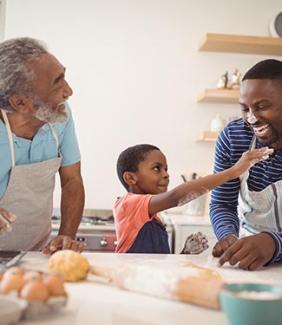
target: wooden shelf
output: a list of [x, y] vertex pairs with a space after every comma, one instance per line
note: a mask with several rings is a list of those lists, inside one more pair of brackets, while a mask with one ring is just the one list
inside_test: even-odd
[[225, 89], [207, 89], [200, 93], [197, 97], [197, 101], [200, 102], [206, 102], [225, 103], [238, 103], [239, 99], [239, 90]]
[[273, 55], [282, 56], [282, 38], [252, 36], [250, 36], [221, 34], [207, 33], [204, 38], [200, 44], [199, 49], [201, 51], [229, 52], [255, 54]]
[[219, 132], [205, 131], [200, 134], [199, 133], [198, 140], [199, 141], [210, 142], [214, 142], [216, 141], [219, 134]]

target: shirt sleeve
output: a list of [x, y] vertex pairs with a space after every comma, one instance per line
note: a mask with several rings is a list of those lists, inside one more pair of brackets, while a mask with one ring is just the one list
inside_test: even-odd
[[75, 130], [74, 124], [71, 111], [69, 106], [66, 103], [66, 108], [68, 116], [68, 118], [62, 133], [60, 137], [60, 145], [59, 149], [62, 156], [62, 161], [61, 166], [66, 166], [74, 164], [80, 161], [81, 159], [80, 152], [76, 135]]
[[133, 194], [129, 196], [128, 196], [124, 205], [125, 215], [127, 216], [126, 221], [130, 223], [132, 228], [135, 228], [140, 229], [147, 221], [151, 220], [151, 219], [148, 212], [149, 203], [152, 196], [153, 195], [147, 194], [146, 195], [140, 194]]
[[[228, 235], [239, 235], [239, 220], [237, 211], [238, 201], [238, 197], [240, 186], [240, 180], [238, 178], [227, 182], [215, 188], [211, 193], [210, 214], [211, 223], [217, 239], [221, 239]], [[214, 173], [217, 173], [231, 167], [233, 164], [231, 157], [231, 146], [227, 126], [220, 134], [216, 144], [215, 156]]]
[[276, 232], [264, 231], [264, 232], [269, 234], [273, 239], [276, 245], [276, 248], [274, 254], [272, 258], [267, 264], [267, 265], [273, 263], [277, 262], [281, 262], [282, 260], [282, 232]]

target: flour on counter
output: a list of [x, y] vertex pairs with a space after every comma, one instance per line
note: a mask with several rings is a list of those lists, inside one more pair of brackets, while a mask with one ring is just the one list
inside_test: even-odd
[[241, 298], [259, 300], [273, 300], [282, 299], [282, 296], [278, 294], [272, 292], [266, 291], [241, 291], [236, 293], [236, 296]]
[[171, 298], [177, 283], [180, 279], [187, 277], [196, 277], [200, 275], [200, 269], [192, 267], [179, 267], [181, 266], [174, 267], [171, 265], [165, 265], [166, 263], [159, 267], [156, 267], [153, 262], [152, 265], [139, 265], [134, 267], [125, 279], [123, 283], [125, 288], [135, 291], [157, 296]]

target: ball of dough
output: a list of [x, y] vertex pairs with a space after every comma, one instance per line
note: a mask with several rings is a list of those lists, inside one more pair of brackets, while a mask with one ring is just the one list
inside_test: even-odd
[[52, 271], [61, 274], [64, 280], [67, 281], [74, 282], [85, 279], [89, 270], [90, 266], [88, 260], [83, 256], [79, 253], [75, 252], [71, 250], [62, 250], [54, 253], [50, 258], [48, 262], [48, 268]]

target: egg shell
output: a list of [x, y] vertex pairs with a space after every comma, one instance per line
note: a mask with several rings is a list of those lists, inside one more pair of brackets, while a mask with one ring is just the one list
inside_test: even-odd
[[26, 283], [32, 281], [41, 281], [43, 277], [42, 278], [42, 274], [36, 271], [26, 271], [28, 272], [24, 273], [23, 277], [24, 283]]
[[32, 281], [25, 284], [20, 292], [20, 297], [30, 302], [45, 302], [48, 300], [49, 296], [49, 292], [46, 286], [40, 281]]
[[48, 289], [50, 296], [64, 296], [66, 295], [63, 281], [59, 276], [49, 275], [43, 279], [43, 283], [45, 284]]
[[0, 284], [0, 292], [4, 294], [6, 294], [12, 291], [18, 291], [22, 288], [24, 283], [23, 280], [23, 276], [18, 274], [9, 273], [5, 273]]
[[7, 269], [4, 274], [4, 276], [7, 274], [19, 275], [23, 276], [24, 272], [24, 270], [22, 268], [18, 267], [12, 267], [8, 269]]

